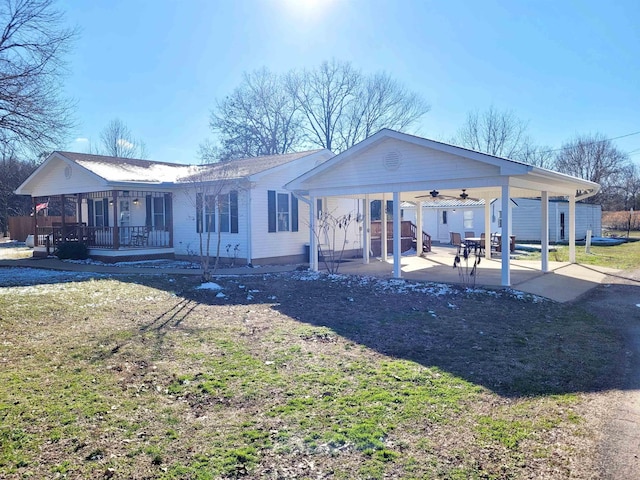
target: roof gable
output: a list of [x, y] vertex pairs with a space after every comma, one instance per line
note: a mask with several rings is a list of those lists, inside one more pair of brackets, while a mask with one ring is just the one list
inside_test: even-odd
[[55, 151], [14, 191], [20, 195], [42, 196], [69, 193], [75, 193], [99, 190], [106, 188], [107, 182], [101, 177], [59, 154]]

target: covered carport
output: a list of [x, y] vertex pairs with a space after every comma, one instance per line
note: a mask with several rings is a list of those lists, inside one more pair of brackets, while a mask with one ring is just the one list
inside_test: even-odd
[[[542, 168], [391, 130], [384, 129], [288, 183], [285, 187], [309, 204], [310, 212], [310, 238], [311, 252], [317, 252], [317, 236], [313, 233], [317, 227], [317, 199], [328, 197], [359, 198], [365, 204], [362, 233], [363, 263], [369, 263], [370, 241], [370, 202], [374, 200], [393, 200], [393, 277], [401, 278], [401, 202], [411, 202], [417, 205], [434, 195], [458, 198], [465, 196], [485, 199], [485, 240], [489, 242], [491, 232], [489, 206], [494, 199], [500, 199], [502, 213], [501, 236], [506, 239], [511, 235], [511, 198], [540, 198], [542, 215], [540, 224], [542, 244], [541, 272], [549, 272], [549, 197], [566, 197], [569, 201], [569, 254], [571, 263], [575, 263], [575, 202], [597, 194], [600, 187], [595, 183]], [[501, 248], [501, 282], [503, 286], [511, 286], [510, 248]], [[382, 259], [387, 259], [386, 209], [382, 208]], [[417, 208], [417, 230], [422, 231], [422, 208]], [[310, 268], [318, 270], [317, 254], [310, 256]], [[417, 235], [417, 253], [422, 252], [421, 235]], [[490, 245], [484, 249], [490, 255]]]

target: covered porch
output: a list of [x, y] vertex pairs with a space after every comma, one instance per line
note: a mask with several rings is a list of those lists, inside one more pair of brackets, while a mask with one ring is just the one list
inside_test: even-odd
[[[111, 190], [33, 197], [33, 232], [34, 256], [51, 255], [63, 242], [81, 242], [87, 246], [91, 257], [106, 260], [133, 257], [167, 257], [174, 253], [173, 242], [172, 193], [160, 191], [136, 191], [115, 189]], [[49, 214], [52, 211], [61, 215], [54, 217], [56, 221], [51, 221]]]
[[[403, 268], [401, 240], [401, 202], [410, 202], [416, 205], [416, 224], [418, 232], [422, 230], [422, 203], [434, 198], [484, 199], [485, 211], [484, 229], [486, 261], [491, 261], [491, 236], [497, 234], [504, 238], [511, 238], [511, 197], [540, 198], [542, 211], [540, 226], [542, 242], [542, 257], [536, 271], [546, 273], [551, 271], [548, 253], [549, 239], [549, 197], [561, 196], [569, 199], [569, 216], [568, 220], [570, 263], [575, 263], [575, 205], [577, 201], [587, 198], [598, 192], [600, 186], [595, 183], [537, 167], [390, 130], [383, 130], [289, 183], [286, 187], [298, 195], [307, 198], [311, 211], [310, 239], [312, 252], [315, 248], [315, 199], [331, 196], [357, 198], [363, 202], [363, 265], [371, 264], [371, 223], [369, 206], [372, 200], [393, 201], [392, 234], [388, 233], [386, 208], [382, 208], [382, 251], [380, 257], [383, 263], [388, 262], [387, 239], [393, 238], [392, 274], [394, 278], [411, 277], [411, 272]], [[512, 286], [512, 271], [518, 267], [510, 259], [510, 249], [502, 247], [497, 263], [501, 286]], [[489, 208], [493, 199], [499, 199], [501, 215], [499, 232], [491, 232], [491, 212]], [[417, 236], [416, 257], [422, 254], [421, 235]], [[316, 256], [312, 254], [310, 267], [315, 271], [319, 268]], [[456, 273], [452, 261], [446, 268]]]

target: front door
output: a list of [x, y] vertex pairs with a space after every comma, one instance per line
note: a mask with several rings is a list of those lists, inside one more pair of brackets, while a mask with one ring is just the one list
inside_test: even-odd
[[130, 219], [130, 205], [128, 199], [124, 199], [119, 201], [119, 223], [120, 241], [121, 245], [129, 245], [131, 242]]
[[450, 239], [449, 212], [444, 209], [442, 210], [438, 210], [438, 241], [442, 243], [449, 243]]

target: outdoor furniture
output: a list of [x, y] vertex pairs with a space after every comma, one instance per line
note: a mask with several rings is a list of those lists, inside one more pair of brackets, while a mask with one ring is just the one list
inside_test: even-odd
[[[493, 235], [495, 237], [496, 241], [496, 251], [501, 253], [502, 249], [502, 245], [501, 234], [497, 233]], [[509, 251], [514, 253], [515, 249], [515, 242], [516, 236], [511, 234], [510, 239], [510, 247]]]
[[465, 239], [469, 238], [476, 237], [475, 232], [473, 231], [464, 231]]
[[456, 232], [450, 232], [450, 243], [455, 246], [457, 247], [457, 253], [460, 254], [461, 250], [461, 249], [466, 247], [466, 244], [462, 241], [460, 233]]
[[484, 234], [480, 237], [465, 237], [464, 242], [469, 248], [473, 248], [475, 254], [482, 254], [484, 249]]

